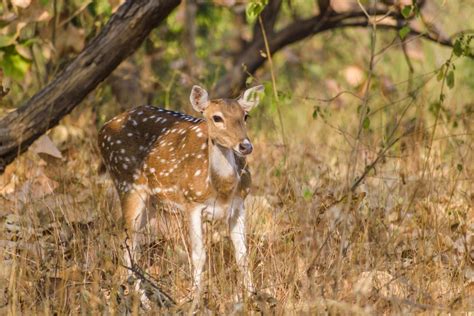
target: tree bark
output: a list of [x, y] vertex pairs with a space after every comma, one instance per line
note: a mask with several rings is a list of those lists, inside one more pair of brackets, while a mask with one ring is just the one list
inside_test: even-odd
[[134, 52], [153, 29], [161, 23], [180, 2], [180, 0], [155, 0], [151, 1], [139, 0], [127, 0], [117, 11], [103, 29], [69, 65], [50, 83], [19, 108], [0, 119], [0, 174], [4, 171], [5, 167], [30, 146], [36, 139], [58, 123], [60, 119], [70, 112], [77, 105], [127, 57]]

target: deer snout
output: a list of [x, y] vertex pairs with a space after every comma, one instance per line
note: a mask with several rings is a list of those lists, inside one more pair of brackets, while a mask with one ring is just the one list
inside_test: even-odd
[[250, 154], [253, 150], [253, 147], [251, 143], [247, 138], [240, 143], [238, 147], [239, 151], [242, 155], [246, 155]]

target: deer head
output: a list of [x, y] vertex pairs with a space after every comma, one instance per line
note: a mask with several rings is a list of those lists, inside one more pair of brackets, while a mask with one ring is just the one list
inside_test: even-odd
[[248, 89], [237, 99], [222, 99], [210, 100], [206, 90], [198, 86], [193, 86], [190, 97], [191, 104], [195, 110], [201, 113], [208, 123], [208, 133], [209, 137], [214, 144], [231, 149], [239, 155], [247, 155], [252, 152], [253, 147], [247, 135], [246, 124], [248, 114], [259, 102], [259, 93], [263, 92], [264, 87], [260, 85]]

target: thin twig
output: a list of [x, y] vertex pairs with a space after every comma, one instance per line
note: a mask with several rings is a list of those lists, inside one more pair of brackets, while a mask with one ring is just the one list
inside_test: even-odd
[[[421, 176], [419, 180], [423, 181], [425, 177], [431, 155], [437, 125], [440, 117], [441, 109], [441, 104], [440, 107], [436, 112], [434, 124], [430, 137], [430, 140], [428, 148], [428, 152], [425, 159], [423, 167]], [[445, 65], [444, 74], [442, 79], [440, 93], [439, 97], [439, 101], [442, 105], [444, 98], [444, 89], [446, 81], [446, 77], [449, 70], [448, 64], [452, 62], [453, 56], [453, 50], [450, 56], [447, 61]], [[405, 211], [401, 214], [407, 214], [409, 209], [411, 208], [419, 190], [420, 186], [416, 186], [407, 206]]]
[[[150, 275], [142, 270], [135, 262], [132, 255], [131, 256], [131, 251], [128, 245], [127, 240], [129, 239], [127, 235], [125, 242], [125, 248], [130, 259], [131, 267], [128, 267], [122, 264], [123, 267], [131, 271], [143, 282], [147, 284], [150, 284], [152, 288], [156, 290], [158, 293], [157, 297], [159, 306], [164, 307], [173, 307], [177, 303], [165, 292], [152, 281], [158, 281], [154, 279]], [[147, 278], [148, 275], [151, 278]]]
[[92, 2], [92, 0], [87, 0], [72, 14], [65, 19], [65, 20], [60, 23], [58, 27], [59, 29], [63, 27], [77, 16], [83, 12]]
[[[367, 116], [367, 112], [369, 97], [370, 87], [372, 79], [374, 67], [375, 46], [376, 38], [376, 30], [377, 26], [376, 23], [372, 23], [372, 30], [370, 34], [370, 54], [368, 71], [367, 78], [365, 85], [366, 86], [360, 109], [359, 125], [358, 128], [356, 140], [351, 156], [348, 175], [353, 179], [357, 166], [357, 156], [359, 140], [363, 129], [363, 125], [365, 120]], [[367, 17], [367, 21], [370, 21], [370, 16], [364, 7], [360, 2], [360, 0], [357, 0], [358, 4], [361, 8], [361, 9]], [[351, 189], [350, 192], [354, 192]], [[349, 179], [346, 180], [350, 181]]]
[[262, 33], [266, 51], [267, 58], [269, 63], [272, 81], [273, 92], [280, 125], [283, 143], [285, 147], [285, 156], [287, 153], [288, 149], [285, 132], [279, 103], [278, 90], [277, 92], [276, 81], [272, 58], [272, 53], [270, 50], [266, 33], [261, 16], [258, 17]]

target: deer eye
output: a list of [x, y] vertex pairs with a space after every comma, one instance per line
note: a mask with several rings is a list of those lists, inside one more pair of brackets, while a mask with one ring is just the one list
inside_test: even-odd
[[213, 115], [215, 116], [212, 116], [213, 121], [216, 123], [223, 123], [223, 119], [222, 117], [218, 115]]
[[250, 116], [251, 115], [245, 114], [244, 117], [244, 121], [246, 122]]

